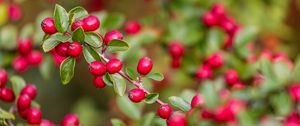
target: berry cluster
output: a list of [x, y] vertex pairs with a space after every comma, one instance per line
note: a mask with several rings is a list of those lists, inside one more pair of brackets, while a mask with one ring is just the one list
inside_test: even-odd
[[8, 81], [8, 76], [7, 72], [3, 69], [0, 69], [0, 99], [6, 102], [13, 102], [15, 99], [15, 95], [11, 89], [7, 87], [6, 88], [7, 79]]
[[171, 41], [168, 47], [168, 51], [171, 56], [172, 60], [171, 62], [171, 66], [174, 68], [179, 68], [181, 64], [183, 55], [184, 55], [185, 49], [184, 51], [184, 46], [178, 41]]
[[202, 64], [196, 72], [196, 78], [200, 80], [211, 79], [213, 76], [213, 69], [221, 68], [223, 66], [224, 62], [224, 61], [223, 57], [221, 53], [214, 53], [205, 60], [204, 64]]
[[23, 72], [27, 70], [30, 65], [38, 65], [42, 62], [43, 58], [43, 56], [41, 52], [36, 50], [33, 50], [32, 40], [28, 38], [20, 38], [17, 43], [18, 43], [17, 47], [19, 55], [14, 59], [12, 65], [16, 72]]

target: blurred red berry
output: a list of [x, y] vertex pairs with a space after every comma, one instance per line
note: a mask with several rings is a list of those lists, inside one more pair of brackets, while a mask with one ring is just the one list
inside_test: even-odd
[[213, 5], [211, 9], [211, 13], [219, 20], [222, 20], [225, 16], [226, 14], [224, 5], [220, 3], [217, 3]]
[[19, 114], [21, 118], [26, 119], [27, 119], [27, 115], [30, 109], [29, 107], [28, 109], [20, 110], [18, 110], [18, 114]]
[[21, 19], [22, 15], [22, 11], [20, 6], [16, 4], [10, 4], [9, 7], [9, 16], [10, 20], [15, 21], [17, 21]]
[[13, 91], [9, 88], [5, 87], [4, 87], [0, 89], [0, 99], [6, 102], [13, 102], [15, 99], [15, 95]]
[[41, 124], [40, 122], [40, 126], [54, 126], [53, 122], [50, 121], [45, 119], [42, 119]]
[[135, 88], [135, 89], [130, 90], [128, 94], [129, 99], [133, 102], [138, 103], [136, 102], [140, 102], [145, 99], [146, 94], [145, 93], [142, 89]]
[[37, 90], [36, 86], [31, 84], [26, 84], [28, 85], [24, 86], [20, 93], [22, 95], [28, 95], [30, 98], [31, 99], [33, 100], [33, 98], [34, 100], [37, 94]]
[[207, 61], [208, 65], [212, 68], [219, 68], [223, 66], [224, 62], [222, 55], [220, 53], [217, 53], [213, 54], [209, 57], [208, 57]]
[[194, 108], [204, 104], [204, 100], [202, 96], [200, 95], [196, 95], [194, 96], [193, 97], [191, 103], [191, 107]]
[[196, 74], [196, 78], [200, 80], [202, 80], [209, 79], [213, 77], [213, 73], [211, 68], [205, 65], [203, 65], [197, 70]]
[[167, 126], [187, 126], [187, 122], [186, 118], [184, 114], [180, 112], [175, 112], [170, 116], [171, 117], [167, 119]]
[[158, 115], [162, 118], [164, 119], [168, 119], [171, 115], [173, 110], [170, 105], [161, 105], [159, 109], [157, 111]]
[[61, 126], [79, 126], [80, 125], [78, 117], [74, 114], [70, 114], [66, 115], [61, 123]]
[[225, 72], [225, 76], [224, 79], [225, 77], [225, 81], [228, 85], [233, 86], [237, 81], [238, 83], [239, 79], [237, 71], [232, 69], [230, 69]]
[[207, 12], [203, 14], [202, 19], [203, 24], [208, 27], [216, 26], [218, 23], [218, 19], [214, 14], [210, 12]]
[[113, 30], [107, 33], [106, 34], [103, 41], [104, 41], [104, 44], [107, 45], [110, 41], [115, 39], [120, 40], [124, 39], [123, 38], [123, 37], [122, 33], [116, 30]]
[[294, 102], [299, 102], [300, 100], [300, 84], [298, 83], [294, 84], [289, 87], [289, 93], [291, 97]]
[[39, 65], [43, 60], [43, 56], [41, 52], [37, 51], [33, 51], [29, 53], [26, 58], [27, 58], [28, 63], [32, 65]]
[[17, 100], [17, 105], [18, 111], [24, 110], [30, 108], [31, 106], [31, 100], [29, 96], [25, 94], [21, 95], [20, 95]]
[[25, 55], [29, 54], [32, 50], [32, 41], [31, 40], [26, 38], [21, 38], [23, 39], [18, 39], [18, 50], [21, 55]]
[[76, 20], [78, 21], [74, 21], [71, 26], [71, 30], [74, 31], [78, 28], [80, 27], [85, 31], [86, 31], [86, 27], [84, 21], [82, 20]]
[[29, 66], [26, 58], [19, 56], [17, 57], [13, 60], [12, 65], [15, 71], [19, 73], [26, 71], [28, 67]]
[[152, 70], [153, 64], [151, 59], [147, 57], [143, 57], [139, 60], [137, 68], [138, 73], [142, 75], [146, 75]]
[[132, 35], [136, 34], [140, 31], [142, 26], [141, 25], [138, 21], [130, 21], [126, 23], [125, 28], [125, 32], [128, 34]]
[[49, 18], [46, 18], [42, 21], [41, 26], [43, 31], [47, 34], [53, 34], [57, 32], [54, 22], [53, 18], [47, 17]]
[[182, 62], [182, 59], [180, 58], [173, 58], [171, 62], [171, 67], [175, 69], [180, 67]]
[[174, 41], [170, 42], [170, 43], [168, 47], [169, 54], [173, 57], [171, 58], [177, 59], [175, 58], [179, 58], [183, 56], [185, 49], [184, 51], [184, 47], [183, 44], [177, 41]]
[[32, 107], [32, 108], [29, 109], [27, 115], [27, 123], [29, 124], [36, 125], [40, 125], [42, 118], [42, 111], [41, 113], [40, 109]]
[[205, 108], [204, 107], [200, 113], [201, 118], [204, 119], [213, 119], [215, 115], [214, 114], [214, 113]]
[[7, 72], [3, 69], [0, 68], [0, 88], [5, 87], [6, 83], [7, 83], [8, 77]]

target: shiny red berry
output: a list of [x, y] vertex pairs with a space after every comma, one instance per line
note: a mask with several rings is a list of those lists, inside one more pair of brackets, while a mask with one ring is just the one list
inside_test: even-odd
[[136, 88], [131, 90], [130, 90], [128, 94], [129, 99], [133, 102], [136, 102], [134, 103], [140, 102], [145, 99], [146, 94], [145, 93], [142, 89]]
[[200, 95], [195, 95], [192, 99], [191, 103], [191, 107], [194, 108], [199, 106], [203, 104], [204, 104], [204, 100], [202, 96]]
[[20, 95], [17, 100], [17, 107], [19, 111], [22, 110], [24, 110], [30, 108], [31, 104], [31, 99], [28, 95], [24, 94], [22, 95]]
[[15, 99], [15, 94], [14, 93], [10, 88], [4, 87], [5, 88], [1, 88], [0, 91], [0, 99], [6, 102], [13, 102]]
[[69, 44], [68, 51], [68, 55], [73, 57], [77, 57], [81, 54], [82, 50], [82, 47], [80, 43], [78, 42], [73, 42]]
[[32, 65], [39, 65], [43, 60], [43, 56], [41, 52], [37, 51], [33, 51], [29, 53], [26, 58], [27, 58], [28, 63]]
[[207, 60], [208, 65], [212, 68], [218, 68], [222, 67], [224, 62], [223, 59], [222, 55], [218, 53], [214, 53], [216, 54], [211, 55]]
[[239, 79], [238, 74], [236, 70], [230, 69], [231, 70], [227, 70], [225, 73], [225, 81], [228, 85], [233, 86], [237, 81], [238, 83]]
[[175, 112], [169, 117], [171, 118], [167, 119], [167, 126], [187, 126], [187, 122], [186, 118], [184, 114], [180, 112]]
[[79, 120], [78, 117], [74, 114], [70, 114], [66, 115], [61, 123], [61, 126], [79, 126], [80, 122], [79, 124]]
[[21, 55], [25, 55], [29, 54], [32, 50], [32, 41], [30, 39], [24, 38], [23, 39], [19, 39], [18, 42], [18, 50]]
[[152, 70], [153, 64], [151, 59], [147, 57], [143, 57], [139, 60], [137, 68], [138, 73], [142, 75], [146, 75]]
[[13, 60], [12, 65], [15, 71], [19, 73], [26, 71], [28, 67], [29, 66], [26, 58], [24, 57], [19, 56], [17, 57]]
[[8, 77], [7, 72], [3, 69], [0, 68], [0, 88], [5, 87], [6, 83], [7, 83]]
[[122, 33], [116, 30], [113, 30], [107, 33], [106, 34], [103, 41], [105, 42], [103, 43], [107, 45], [110, 41], [114, 39], [121, 40], [123, 39], [123, 37]]
[[28, 85], [24, 86], [20, 93], [22, 95], [28, 95], [30, 98], [31, 99], [33, 100], [33, 98], [34, 100], [37, 94], [37, 90], [36, 86], [31, 84], [26, 84]]
[[112, 59], [108, 61], [106, 65], [106, 69], [108, 73], [113, 74], [119, 72], [122, 68], [123, 65], [121, 60], [117, 59]]
[[203, 65], [197, 70], [196, 74], [196, 78], [200, 80], [202, 80], [209, 79], [213, 77], [213, 72], [211, 68], [205, 65]]
[[125, 31], [126, 33], [131, 35], [136, 34], [140, 31], [142, 26], [141, 25], [138, 21], [130, 21], [126, 23], [125, 27]]
[[170, 43], [168, 47], [169, 54], [173, 57], [171, 58], [177, 59], [183, 56], [185, 49], [184, 51], [184, 47], [183, 44], [177, 41], [174, 41], [170, 42]]
[[27, 119], [26, 119], [28, 124], [37, 125], [39, 125], [41, 123], [42, 117], [42, 113], [40, 109], [32, 107], [32, 108], [29, 109], [27, 115]]
[[171, 115], [173, 110], [170, 105], [161, 105], [159, 109], [157, 111], [158, 115], [162, 118], [164, 119], [168, 119]]
[[10, 20], [15, 21], [20, 20], [22, 16], [22, 11], [20, 6], [16, 4], [10, 4], [9, 9], [8, 7], [9, 15]]
[[96, 76], [100, 75], [104, 75], [106, 71], [106, 67], [105, 64], [104, 64], [100, 61], [94, 61], [90, 63], [89, 66], [89, 70], [92, 75]]
[[54, 126], [53, 122], [50, 121], [45, 119], [42, 119], [41, 124], [40, 122], [40, 126]]
[[56, 53], [60, 56], [64, 57], [68, 57], [68, 50], [70, 43], [71, 42], [63, 42], [59, 44], [58, 44], [55, 48]]
[[95, 16], [90, 15], [90, 16], [87, 17], [83, 20], [85, 28], [85, 31], [94, 31], [98, 29], [100, 25], [100, 23], [99, 19]]
[[93, 83], [96, 88], [104, 88], [106, 85], [104, 81], [103, 80], [103, 76], [96, 76], [98, 77], [94, 77], [93, 82]]
[[53, 18], [47, 17], [49, 18], [46, 18], [42, 21], [41, 26], [43, 31], [48, 34], [53, 34], [57, 32], [54, 22]]
[[73, 31], [80, 27], [85, 31], [86, 31], [85, 28], [86, 30], [85, 25], [85, 24], [83, 20], [76, 20], [78, 21], [74, 21], [71, 26], [71, 30]]
[[207, 12], [203, 14], [202, 19], [203, 24], [208, 27], [216, 26], [218, 24], [218, 20], [216, 16], [212, 13], [211, 12]]
[[20, 110], [18, 110], [18, 114], [19, 114], [21, 118], [26, 119], [27, 119], [27, 115], [30, 109], [29, 107], [28, 109]]

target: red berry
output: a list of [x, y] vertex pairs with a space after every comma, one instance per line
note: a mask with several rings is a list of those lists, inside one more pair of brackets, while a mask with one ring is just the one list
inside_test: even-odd
[[239, 81], [239, 79], [237, 71], [236, 71], [232, 69], [228, 70], [225, 72], [225, 81], [228, 85], [232, 86], [233, 85], [237, 82]]
[[186, 118], [184, 114], [179, 112], [175, 112], [169, 117], [171, 118], [167, 119], [167, 126], [187, 126], [187, 122]]
[[236, 26], [234, 22], [233, 22], [229, 19], [223, 19], [220, 23], [220, 27], [226, 32], [230, 35], [233, 35], [235, 33], [236, 29], [237, 26]]
[[59, 44], [58, 44], [55, 48], [56, 53], [60, 56], [64, 57], [68, 57], [68, 50], [70, 43], [71, 42], [63, 42]]
[[196, 74], [196, 78], [200, 80], [209, 79], [213, 77], [213, 73], [211, 68], [205, 65], [203, 65], [197, 70]]
[[214, 26], [218, 24], [218, 21], [217, 17], [210, 12], [205, 12], [207, 13], [204, 13], [202, 17], [202, 21], [205, 26], [210, 27]]
[[41, 52], [37, 51], [33, 51], [29, 53], [26, 58], [27, 58], [28, 63], [32, 64], [33, 65], [39, 65], [43, 60], [43, 56]]
[[181, 65], [182, 59], [180, 58], [173, 58], [171, 62], [172, 69], [173, 67], [175, 69], [180, 67]]
[[0, 99], [6, 102], [13, 102], [15, 100], [15, 96], [14, 92], [10, 89], [6, 87], [2, 88], [0, 90]]
[[20, 20], [20, 19], [22, 16], [22, 11], [19, 5], [15, 4], [11, 4], [9, 7], [9, 16], [10, 20], [15, 21]]
[[7, 72], [3, 69], [0, 68], [0, 88], [5, 87], [5, 86], [7, 82], [8, 77]]
[[199, 106], [203, 104], [204, 104], [204, 100], [202, 96], [200, 95], [195, 95], [192, 99], [191, 103], [191, 107], [194, 108]]
[[284, 121], [283, 126], [299, 126], [300, 122], [300, 116], [298, 112], [296, 111], [294, 112], [292, 112], [288, 115], [287, 116]]
[[217, 17], [218, 20], [220, 20], [225, 17], [225, 10], [223, 5], [218, 3], [216, 5], [215, 3], [212, 7], [211, 11], [214, 16]]
[[210, 119], [214, 118], [215, 114], [214, 116], [214, 113], [205, 108], [204, 107], [200, 113], [201, 118], [206, 119]]
[[85, 31], [86, 31], [85, 24], [83, 20], [78, 20], [74, 22], [73, 22], [71, 26], [71, 30], [73, 31], [80, 27]]
[[74, 114], [70, 114], [66, 115], [61, 123], [61, 126], [79, 126], [79, 121], [78, 117]]
[[27, 115], [30, 109], [29, 107], [28, 109], [20, 110], [18, 110], [18, 112], [21, 118], [26, 119], [27, 119]]
[[183, 56], [184, 52], [184, 47], [180, 42], [176, 41], [172, 41], [169, 45], [168, 48], [169, 54], [173, 57], [171, 58], [177, 59]]
[[300, 84], [298, 83], [296, 84], [294, 84], [289, 87], [289, 93], [291, 97], [294, 102], [299, 102], [300, 100]]
[[215, 113], [215, 120], [219, 122], [227, 122], [234, 121], [235, 117], [233, 112], [229, 107], [225, 106], [220, 106], [222, 107], [219, 107]]
[[172, 110], [171, 106], [167, 105], [161, 105], [159, 109], [158, 108], [157, 112], [160, 117], [164, 119], [168, 119], [171, 115], [173, 110]]
[[21, 55], [25, 55], [29, 54], [32, 50], [32, 43], [30, 39], [28, 39], [22, 38], [24, 39], [19, 39], [18, 42], [18, 50]]
[[43, 118], [40, 124], [40, 126], [54, 126], [54, 125], [51, 121], [44, 119]]
[[125, 26], [125, 31], [127, 34], [131, 34], [132, 35], [137, 33], [141, 30], [141, 26], [142, 27], [140, 23], [136, 21], [129, 21], [131, 22], [127, 22]]
[[153, 64], [151, 59], [147, 57], [143, 57], [139, 60], [137, 68], [138, 73], [142, 75], [146, 75], [152, 70]]
[[103, 80], [103, 76], [96, 76], [98, 77], [94, 77], [93, 82], [93, 83], [96, 88], [104, 88], [106, 85], [104, 81]]
[[43, 31], [48, 34], [53, 34], [57, 32], [54, 22], [53, 18], [47, 17], [49, 18], [46, 18], [42, 21], [41, 26]]
[[225, 39], [225, 41], [223, 47], [227, 49], [227, 48], [231, 48], [233, 46], [233, 42], [234, 38], [232, 35], [228, 35]]
[[27, 95], [31, 98], [29, 99], [35, 99], [35, 98], [37, 94], [37, 90], [36, 86], [31, 84], [26, 84], [28, 85], [24, 86], [20, 93], [22, 95]]
[[32, 108], [29, 109], [27, 115], [27, 123], [30, 124], [39, 125], [41, 123], [42, 117], [42, 111], [41, 113], [40, 109], [32, 107]]
[[123, 38], [122, 32], [121, 34], [120, 32], [116, 30], [113, 30], [107, 33], [106, 34], [103, 41], [104, 41], [104, 44], [107, 45], [110, 41], [114, 39], [120, 40], [124, 39]]
[[106, 67], [105, 64], [104, 64], [100, 61], [94, 61], [89, 64], [89, 69], [90, 73], [94, 75], [94, 76], [103, 75], [104, 75], [106, 71]]
[[131, 90], [130, 89], [128, 96], [131, 101], [136, 103], [139, 102], [140, 102], [145, 99], [145, 95], [146, 95], [144, 91], [142, 89], [136, 88]]
[[112, 59], [108, 61], [106, 65], [106, 69], [108, 73], [113, 74], [119, 72], [122, 68], [123, 64], [122, 66], [122, 61], [118, 59]]
[[17, 57], [13, 60], [12, 65], [15, 71], [19, 73], [26, 71], [28, 67], [28, 63], [26, 59], [23, 57], [19, 56]]
[[22, 110], [24, 110], [30, 108], [31, 104], [31, 100], [29, 96], [25, 94], [21, 95], [20, 95], [17, 100], [17, 107], [19, 111]]
[[208, 65], [213, 68], [219, 68], [223, 66], [223, 61], [224, 63], [222, 55], [218, 53], [211, 55], [207, 60]]
[[82, 50], [82, 47], [79, 42], [73, 42], [69, 44], [68, 51], [68, 55], [70, 56], [77, 57], [81, 54]]
[[85, 28], [85, 31], [94, 31], [98, 29], [100, 25], [100, 23], [99, 19], [95, 16], [90, 15], [90, 16], [87, 17], [83, 20]]

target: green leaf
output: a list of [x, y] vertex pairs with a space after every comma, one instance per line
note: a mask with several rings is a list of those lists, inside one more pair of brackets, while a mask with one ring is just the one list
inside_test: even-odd
[[125, 124], [122, 120], [118, 119], [111, 119], [111, 122], [113, 126], [127, 126]]
[[251, 26], [249, 27], [244, 28], [239, 32], [238, 32], [234, 40], [235, 45], [234, 43], [234, 45], [236, 49], [238, 49], [244, 47], [254, 39], [258, 31], [256, 27]]
[[240, 125], [245, 126], [254, 126], [255, 124], [253, 121], [253, 119], [250, 115], [248, 111], [242, 110], [244, 111], [242, 111], [238, 113], [238, 117], [240, 124]]
[[114, 90], [118, 95], [123, 96], [125, 94], [126, 88], [126, 82], [120, 75], [116, 74], [115, 76], [114, 74], [112, 78], [114, 79], [113, 83], [114, 82], [113, 84]]
[[35, 101], [32, 101], [31, 104], [32, 107], [41, 108], [41, 107], [39, 103]]
[[146, 114], [141, 121], [142, 121], [141, 124], [141, 126], [153, 126], [154, 119], [155, 117], [155, 113], [151, 112], [150, 112]]
[[300, 55], [299, 55], [296, 60], [295, 63], [294, 72], [293, 70], [292, 77], [293, 81], [296, 82], [300, 81]]
[[10, 80], [12, 84], [12, 86], [14, 93], [16, 96], [17, 98], [19, 96], [20, 92], [22, 89], [26, 84], [25, 80], [19, 76], [12, 76], [10, 79]]
[[132, 69], [126, 68], [125, 71], [128, 76], [132, 79], [135, 80], [138, 76]]
[[107, 46], [107, 51], [112, 52], [122, 51], [126, 51], [129, 47], [128, 43], [122, 40], [120, 40], [114, 39], [110, 41]]
[[153, 93], [146, 95], [145, 101], [147, 104], [151, 104], [155, 103], [158, 98], [159, 98], [159, 94], [157, 93]]
[[272, 95], [270, 99], [270, 102], [272, 106], [275, 110], [276, 113], [281, 116], [286, 116], [292, 111], [293, 103], [289, 95], [285, 92], [280, 92], [282, 93]]
[[145, 76], [145, 77], [158, 81], [162, 81], [164, 78], [163, 74], [159, 73], [151, 73]]
[[65, 35], [62, 33], [56, 33], [50, 36], [50, 37], [62, 42], [65, 42], [70, 40], [70, 37]]
[[85, 39], [85, 34], [81, 26], [80, 28], [78, 28], [73, 32], [72, 36], [72, 40], [75, 41], [79, 42], [83, 44]]
[[13, 119], [14, 121], [15, 117], [13, 114], [6, 111], [0, 108], [0, 119]]
[[278, 81], [278, 83], [284, 84], [289, 80], [291, 73], [291, 71], [287, 63], [283, 61], [277, 61], [279, 62], [275, 62], [273, 65], [273, 70], [276, 77]]
[[31, 24], [26, 24], [21, 30], [20, 34], [20, 38], [28, 38], [29, 37], [33, 34], [34, 30], [34, 25], [30, 23]]
[[12, 49], [16, 48], [17, 44], [17, 30], [15, 26], [12, 25], [9, 25], [1, 27], [0, 32], [0, 48], [8, 49]]
[[101, 25], [101, 28], [108, 30], [114, 29], [118, 29], [122, 27], [122, 26], [125, 21], [125, 16], [121, 14], [115, 13], [111, 13], [106, 16], [108, 17], [106, 17]]
[[54, 18], [55, 26], [58, 31], [63, 33], [63, 32], [67, 31], [69, 24], [68, 18], [68, 14], [66, 10], [61, 6], [57, 4], [55, 6], [54, 12], [54, 16], [53, 16]]
[[103, 81], [104, 81], [106, 85], [111, 86], [115, 85], [114, 84], [113, 85], [114, 81], [110, 74], [109, 73], [105, 73], [105, 75], [103, 77]]
[[126, 97], [122, 97], [118, 96], [116, 101], [119, 109], [121, 110], [121, 112], [130, 118], [135, 120], [139, 120], [141, 117], [141, 112], [137, 106], [133, 103]]
[[44, 52], [49, 52], [50, 51], [57, 46], [60, 42], [61, 41], [59, 41], [54, 38], [49, 38], [45, 40], [42, 46]]
[[214, 86], [214, 84], [217, 82], [209, 81], [204, 81], [200, 88], [200, 92], [201, 92], [205, 102], [205, 107], [206, 105], [209, 109], [214, 108], [218, 105], [218, 95], [217, 91]]
[[89, 63], [90, 63], [97, 60], [100, 61], [101, 59], [98, 53], [92, 48], [86, 45], [83, 47], [83, 53], [85, 60]]
[[276, 75], [275, 77], [274, 73], [272, 69], [272, 65], [271, 62], [267, 59], [266, 58], [262, 58], [260, 61], [260, 68], [263, 74], [266, 78], [269, 78], [276, 79]]
[[100, 47], [102, 44], [102, 40], [98, 34], [93, 32], [86, 32], [85, 35], [85, 42], [90, 45], [94, 47]]
[[76, 59], [72, 57], [69, 57], [67, 58], [61, 63], [60, 68], [60, 73], [61, 81], [64, 85], [69, 83], [72, 79], [74, 76], [74, 72]]
[[43, 78], [47, 80], [50, 79], [51, 75], [52, 70], [53, 72], [54, 66], [52, 61], [52, 57], [48, 55], [46, 55], [44, 59], [42, 64], [39, 66], [39, 70]]
[[179, 97], [174, 96], [170, 96], [172, 97], [169, 97], [169, 100], [171, 104], [172, 105], [178, 108], [183, 111], [185, 111], [185, 112], [190, 110], [191, 109], [190, 104], [186, 101]]
[[70, 23], [71, 23], [76, 20], [81, 20], [87, 17], [88, 16], [88, 12], [82, 7], [79, 6], [74, 8], [69, 11], [69, 15]]

